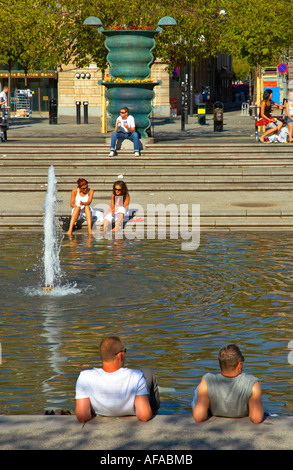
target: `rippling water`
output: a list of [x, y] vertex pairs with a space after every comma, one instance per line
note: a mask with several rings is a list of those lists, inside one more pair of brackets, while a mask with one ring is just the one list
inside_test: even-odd
[[293, 340], [292, 307], [293, 290], [292, 235], [268, 233], [244, 234], [202, 234], [199, 248], [195, 251], [182, 251], [180, 240], [98, 240], [81, 233], [63, 239], [60, 254], [63, 275], [62, 287], [49, 294], [42, 293], [42, 259], [43, 241], [42, 234], [11, 233], [1, 234], [0, 279], [1, 290], [0, 297], [2, 362], [0, 366], [1, 412], [7, 414], [42, 414], [47, 409], [68, 409], [74, 414], [74, 395], [77, 376], [83, 368], [99, 365], [98, 344], [106, 335], [116, 334], [121, 336], [127, 348], [127, 365], [131, 367], [152, 366], [156, 372], [161, 389], [161, 413], [189, 412], [194, 390], [205, 371], [218, 372], [217, 353], [222, 346], [231, 342], [238, 343], [245, 357], [245, 370], [259, 377], [262, 383], [264, 407], [272, 413], [293, 414], [293, 366], [288, 359], [288, 343]]

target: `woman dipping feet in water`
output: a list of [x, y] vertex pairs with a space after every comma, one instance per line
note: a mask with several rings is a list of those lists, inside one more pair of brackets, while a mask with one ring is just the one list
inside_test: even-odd
[[110, 208], [106, 213], [104, 220], [103, 228], [101, 231], [101, 233], [105, 231], [110, 223], [112, 226], [112, 222], [115, 221], [115, 226], [112, 230], [112, 232], [116, 232], [119, 228], [122, 221], [129, 218], [128, 209], [130, 198], [127, 187], [124, 181], [119, 180], [114, 183], [113, 188], [111, 199], [111, 204]]
[[69, 235], [71, 235], [73, 230], [74, 225], [79, 218], [85, 218], [87, 222], [88, 226], [88, 230], [89, 234], [93, 234], [92, 227], [92, 215], [90, 206], [93, 197], [94, 191], [88, 187], [88, 183], [85, 179], [81, 178], [77, 180], [77, 188], [73, 189], [71, 195], [71, 199], [70, 204], [72, 208], [72, 212], [69, 229], [67, 233]]

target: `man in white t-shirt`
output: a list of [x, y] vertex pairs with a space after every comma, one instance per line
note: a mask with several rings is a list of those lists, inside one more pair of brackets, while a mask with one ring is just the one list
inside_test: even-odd
[[79, 375], [76, 385], [76, 415], [79, 422], [86, 422], [96, 415], [109, 416], [119, 416], [136, 415], [139, 420], [144, 421], [148, 421], [158, 410], [160, 405], [157, 382], [154, 375], [152, 373], [150, 380], [147, 376], [148, 385], [144, 373], [140, 370], [124, 368], [126, 350], [120, 338], [116, 336], [110, 336], [102, 341], [100, 345], [100, 355], [103, 363], [102, 368], [95, 368], [83, 371]]
[[7, 107], [8, 105], [8, 97], [7, 99], [8, 88], [6, 85], [3, 89], [3, 90], [0, 94], [0, 104], [1, 108], [3, 106]]
[[134, 146], [134, 150], [135, 156], [139, 156], [139, 136], [135, 129], [135, 121], [133, 116], [129, 115], [129, 109], [126, 107], [122, 107], [120, 111], [120, 115], [117, 119], [114, 131], [111, 137], [111, 147], [109, 156], [115, 156], [115, 151], [117, 139], [129, 139], [133, 141]]

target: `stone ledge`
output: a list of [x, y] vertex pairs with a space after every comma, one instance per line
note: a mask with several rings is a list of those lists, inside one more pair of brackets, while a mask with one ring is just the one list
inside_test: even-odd
[[224, 418], [211, 418], [203, 423], [195, 423], [190, 413], [178, 415], [159, 415], [146, 423], [139, 422], [135, 417], [127, 417], [113, 418], [97, 417], [84, 425], [78, 422], [75, 416], [61, 415], [48, 416], [44, 415], [0, 415], [0, 450], [155, 450], [293, 450], [293, 416], [284, 416], [268, 417], [260, 424], [256, 425], [250, 422], [249, 418], [236, 419]]
[[[117, 150], [125, 150], [132, 149], [133, 151], [133, 143], [130, 139], [126, 139], [122, 140], [123, 139], [117, 139], [116, 151]], [[154, 138], [150, 137], [151, 138], [143, 138], [139, 139], [139, 147], [141, 151], [145, 148], [146, 144], [153, 144], [154, 142]], [[105, 143], [110, 147], [111, 141], [111, 137], [105, 139]]]

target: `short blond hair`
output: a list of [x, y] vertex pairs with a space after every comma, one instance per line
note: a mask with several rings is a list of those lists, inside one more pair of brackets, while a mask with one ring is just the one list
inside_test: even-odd
[[121, 351], [124, 347], [122, 342], [120, 338], [117, 336], [110, 336], [106, 338], [100, 343], [100, 356], [103, 362], [109, 362], [113, 361], [116, 357], [117, 353]]

